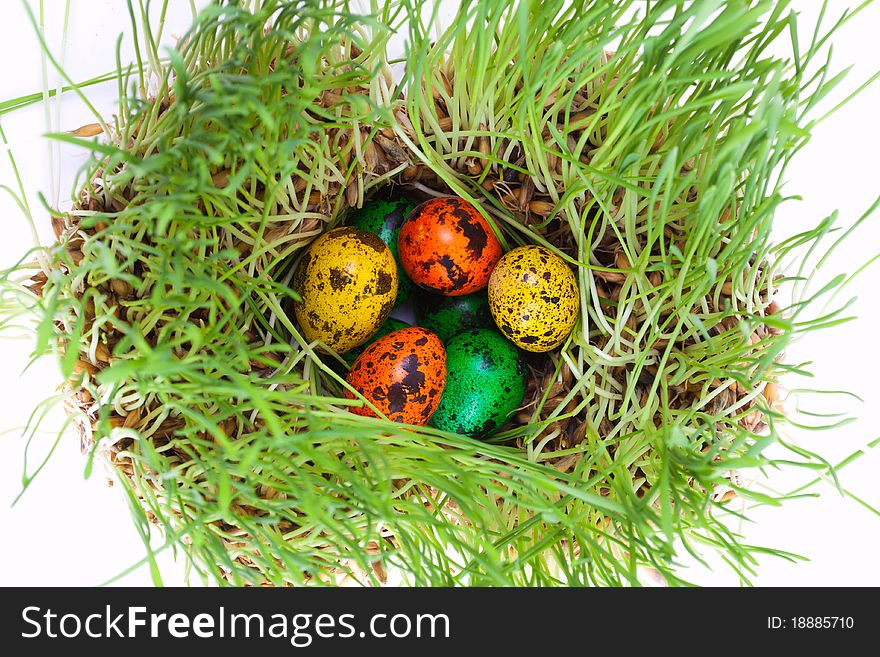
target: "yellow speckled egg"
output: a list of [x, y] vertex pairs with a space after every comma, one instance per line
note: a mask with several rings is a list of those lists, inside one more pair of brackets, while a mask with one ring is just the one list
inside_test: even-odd
[[514, 249], [503, 256], [495, 267], [488, 283], [488, 298], [492, 316], [502, 333], [515, 344], [525, 350], [535, 352], [546, 352], [560, 345], [570, 333], [577, 319], [580, 305], [577, 283], [574, 275], [566, 262], [547, 248], [531, 245]]
[[355, 227], [340, 227], [331, 230], [316, 239], [303, 255], [293, 276], [292, 286], [302, 299], [294, 304], [295, 316], [307, 341], [319, 340], [338, 353], [343, 353], [367, 341], [387, 317], [394, 306], [398, 285], [397, 266], [389, 247], [374, 233]]

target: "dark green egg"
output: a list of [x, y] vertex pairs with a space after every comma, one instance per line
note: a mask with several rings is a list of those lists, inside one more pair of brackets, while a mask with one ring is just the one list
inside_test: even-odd
[[395, 306], [399, 306], [407, 300], [415, 287], [414, 283], [407, 277], [401, 265], [398, 250], [398, 235], [402, 224], [409, 213], [414, 207], [414, 203], [403, 197], [394, 198], [379, 198], [368, 200], [362, 208], [353, 211], [348, 220], [348, 225], [358, 227], [377, 234], [389, 247], [397, 264], [398, 274], [398, 293]]
[[377, 340], [397, 330], [411, 326], [408, 323], [401, 320], [390, 317], [383, 322], [372, 336], [363, 344], [341, 355], [344, 360], [350, 367], [360, 354], [371, 344]]
[[486, 328], [495, 327], [489, 306], [486, 290], [462, 296], [447, 296], [421, 291], [416, 298], [415, 308], [418, 325], [428, 329], [435, 333], [446, 344], [452, 337], [465, 330], [475, 328]]
[[439, 405], [432, 418], [433, 425], [443, 430], [477, 438], [484, 438], [505, 424], [522, 402], [526, 389], [526, 367], [517, 347], [496, 330], [488, 329], [471, 329], [457, 334], [446, 343], [447, 369], [446, 385]]

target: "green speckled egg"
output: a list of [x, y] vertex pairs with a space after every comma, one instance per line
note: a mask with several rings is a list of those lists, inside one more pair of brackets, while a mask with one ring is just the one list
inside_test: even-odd
[[351, 366], [360, 354], [372, 343], [389, 334], [400, 329], [410, 327], [408, 323], [390, 316], [364, 344], [351, 350], [343, 355], [343, 359]]
[[495, 327], [489, 307], [486, 291], [482, 290], [468, 295], [452, 297], [426, 292], [418, 293], [416, 297], [415, 310], [418, 324], [432, 331], [445, 343], [462, 331], [474, 328], [486, 328]]
[[460, 333], [449, 340], [446, 345], [447, 365], [447, 382], [441, 401], [433, 417], [433, 424], [439, 429], [477, 438], [486, 437], [506, 423], [512, 413], [522, 402], [526, 388], [526, 367], [517, 348], [495, 329], [471, 329]]
[[415, 286], [406, 274], [402, 268], [398, 251], [398, 235], [403, 222], [415, 205], [403, 196], [389, 199], [369, 199], [362, 208], [353, 210], [348, 220], [347, 224], [375, 233], [388, 245], [391, 250], [398, 268], [398, 293], [395, 306], [401, 305], [409, 298]]
[[559, 346], [567, 337], [577, 321], [580, 303], [576, 279], [567, 263], [560, 257], [545, 247], [531, 245], [516, 248], [504, 255], [498, 262], [490, 278], [488, 288], [488, 298], [492, 316], [503, 334], [522, 349], [533, 352], [546, 352]]

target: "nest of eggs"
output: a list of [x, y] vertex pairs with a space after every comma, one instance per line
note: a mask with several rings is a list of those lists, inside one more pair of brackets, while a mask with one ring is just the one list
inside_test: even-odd
[[[762, 226], [745, 220], [734, 182], [720, 198], [712, 154], [685, 142], [680, 124], [644, 108], [643, 152], [634, 159], [615, 151], [617, 105], [640, 86], [621, 76], [626, 60], [604, 52], [575, 64], [560, 58], [573, 83], [538, 96], [544, 119], [527, 130], [506, 114], [492, 124], [463, 114], [459, 103], [481, 82], [464, 78], [455, 61], [425, 42], [426, 77], [397, 96], [386, 72], [373, 125], [363, 122], [356, 96], [376, 102], [376, 81], [360, 65], [369, 54], [340, 35], [322, 75], [343, 64], [354, 78], [342, 87], [322, 87], [307, 109], [315, 151], [281, 175], [262, 178], [232, 162], [207, 163], [201, 180], [212, 192], [194, 196], [191, 221], [164, 214], [166, 195], [143, 196], [164, 153], [169, 172], [194, 125], [181, 122], [207, 84], [197, 69], [149, 101], [155, 123], [178, 121], [174, 141], [155, 142], [134, 163], [98, 153], [75, 207], [53, 218], [57, 239], [52, 268], [33, 277], [29, 287], [50, 307], [70, 372], [70, 409], [86, 451], [99, 451], [128, 486], [136, 510], [181, 544], [201, 572], [238, 584], [284, 584], [352, 578], [383, 584], [391, 567], [413, 583], [636, 583], [632, 561], [676, 581], [670, 545], [692, 529], [709, 526], [721, 544], [731, 535], [711, 516], [742, 489], [733, 468], [767, 431], [774, 415], [776, 365], [786, 337]], [[341, 359], [304, 339], [290, 312], [292, 263], [318, 238], [377, 195], [405, 195], [415, 203], [449, 195], [468, 197], [491, 223], [504, 249], [539, 244], [568, 262], [583, 299], [572, 335], [550, 351], [522, 354], [528, 369], [524, 399], [502, 428], [482, 440], [351, 415]], [[296, 43], [283, 49], [265, 72], [242, 67], [237, 74], [250, 80], [300, 61]], [[109, 137], [124, 152], [139, 149], [137, 114]], [[225, 340], [238, 348], [224, 352], [228, 370], [202, 368], [200, 358]], [[215, 301], [172, 312], [167, 299], [195, 291]], [[287, 38], [266, 28], [251, 35], [268, 42]], [[315, 159], [334, 172], [316, 182]], [[521, 80], [510, 92], [519, 100], [531, 93]], [[182, 261], [193, 271], [170, 272]], [[735, 242], [746, 251], [725, 252]]]

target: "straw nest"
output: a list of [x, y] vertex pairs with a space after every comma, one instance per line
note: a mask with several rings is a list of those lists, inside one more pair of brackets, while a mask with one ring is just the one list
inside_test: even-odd
[[[520, 138], [504, 125], [466, 124], [451, 101], [467, 86], [452, 59], [438, 56], [418, 98], [387, 97], [387, 125], [370, 126], [346, 120], [361, 93], [365, 106], [376, 100], [375, 84], [321, 89], [308, 116], [336, 174], [316, 186], [313, 171], [287, 173], [267, 200], [267, 182], [255, 177], [239, 180], [233, 167], [211, 165], [208, 174], [218, 195], [238, 186], [229, 198], [255, 215], [296, 217], [265, 222], [244, 218], [211, 224], [206, 249], [191, 258], [223, 257], [224, 272], [246, 261], [252, 280], [278, 277], [309, 242], [376, 191], [390, 187], [417, 200], [435, 195], [467, 193], [494, 220], [506, 242], [545, 243], [581, 263], [576, 274], [588, 304], [571, 340], [553, 353], [529, 356], [530, 378], [523, 406], [492, 444], [412, 432], [425, 450], [424, 463], [452, 452], [463, 478], [475, 463], [484, 468], [475, 484], [503, 513], [503, 528], [474, 517], [455, 488], [456, 470], [418, 480], [419, 465], [392, 469], [389, 496], [407, 501], [464, 543], [489, 532], [502, 562], [541, 556], [558, 581], [616, 580], [636, 553], [641, 566], [660, 567], [651, 554], [662, 550], [637, 537], [664, 522], [660, 507], [675, 499], [681, 514], [722, 505], [742, 490], [732, 467], [707, 476], [708, 469], [763, 435], [778, 397], [772, 375], [783, 316], [774, 300], [776, 278], [762, 243], [734, 270], [714, 263], [712, 280], [690, 278], [681, 265], [696, 238], [688, 216], [703, 202], [700, 172], [709, 156], [684, 157], [671, 176], [687, 182], [675, 194], [634, 199], [632, 185], [605, 185], [601, 194], [571, 192], [572, 168], [599, 166], [613, 134], [615, 115], [608, 107], [637, 87], [622, 77], [611, 53], [576, 68], [589, 73], [583, 86], [564, 89], [565, 107], [558, 107], [556, 89], [535, 100], [549, 116], [540, 132]], [[149, 518], [203, 554], [193, 559], [215, 576], [250, 585], [336, 580], [340, 574], [384, 583], [388, 565], [416, 570], [414, 553], [437, 565], [447, 547], [410, 546], [419, 529], [359, 508], [352, 498], [339, 505], [351, 522], [346, 537], [310, 521], [315, 510], [285, 507], [299, 466], [321, 470], [312, 451], [273, 479], [245, 480], [248, 466], [231, 474], [231, 493], [204, 476], [206, 451], [275, 430], [258, 409], [217, 397], [214, 408], [185, 409], [175, 403], [173, 381], [158, 395], [149, 392], [156, 377], [174, 378], [174, 367], [146, 382], [136, 367], [107, 379], [102, 374], [135, 354], [161, 348], [177, 318], [156, 306], [156, 279], [168, 244], [136, 226], [131, 213], [145, 211], [137, 174], [119, 178], [127, 165], [103, 154], [89, 176], [74, 207], [52, 219], [58, 241], [51, 272], [35, 275], [30, 288], [40, 295], [47, 283], [69, 291], [73, 311], [56, 323], [65, 357], [72, 362], [70, 408], [85, 452], [97, 449], [120, 475]], [[335, 401], [343, 385], [319, 367], [323, 356], [300, 344], [270, 305], [259, 301], [239, 307], [240, 337], [254, 351], [240, 371], [250, 385], [295, 390], [294, 381], [313, 382], [296, 394], [323, 396], [321, 411], [360, 427]], [[721, 246], [738, 228], [739, 202], [719, 204], [710, 236]], [[186, 364], [203, 346], [183, 325], [173, 328], [173, 357]], [[661, 161], [678, 126], [671, 117], [657, 129], [643, 156]], [[339, 458], [354, 483], [363, 475], [362, 463], [350, 455], [370, 450], [354, 438]], [[185, 102], [171, 86], [155, 99], [154, 124]], [[548, 526], [575, 508], [583, 515], [541, 548]], [[685, 298], [702, 320], [676, 331], [677, 299]], [[185, 325], [203, 327], [222, 321], [210, 310], [188, 309]], [[567, 565], [597, 558], [618, 561], [605, 572], [593, 562], [577, 575]], [[247, 287], [217, 292], [231, 312]], [[127, 259], [119, 239], [137, 241], [144, 256]], [[669, 498], [671, 468], [690, 488]], [[122, 149], [135, 148], [130, 132], [108, 135]], [[392, 429], [367, 422], [362, 435], [380, 437]], [[319, 436], [307, 417], [291, 434]], [[464, 558], [439, 564], [437, 571], [469, 568]], [[350, 42], [339, 50], [354, 63], [363, 53]], [[202, 197], [192, 211], [212, 217], [213, 207]], [[382, 452], [391, 460], [404, 448], [395, 442]], [[118, 255], [112, 266], [95, 265], [108, 252]], [[187, 509], [204, 509], [196, 530]], [[633, 520], [638, 500], [645, 500], [644, 519]], [[196, 418], [213, 414], [216, 424], [206, 425]], [[650, 189], [650, 174], [635, 174]], [[341, 477], [328, 470], [328, 487]], [[328, 499], [346, 496], [329, 487]], [[289, 453], [306, 448], [291, 442]], [[172, 237], [174, 222], [162, 224]], [[385, 72], [386, 90], [395, 87]], [[178, 494], [189, 501], [175, 507]]]
[[[359, 207], [363, 202], [361, 191], [373, 176], [399, 171], [387, 184], [417, 200], [454, 193], [428, 166], [418, 161], [390, 127], [372, 136], [328, 130], [330, 142], [360, 140], [364, 160], [355, 164], [351, 179], [343, 186], [344, 205], [334, 209], [330, 200], [340, 194], [341, 183], [332, 182], [324, 195], [314, 192], [304, 202], [308, 211], [322, 216], [263, 235], [266, 243], [296, 241], [303, 248], [349, 207]], [[540, 423], [542, 430], [530, 439], [551, 453], [576, 447], [584, 440], [591, 420], [580, 396], [572, 396], [573, 383], [579, 375], [555, 354], [528, 354], [530, 375], [523, 407], [511, 421], [512, 427]], [[577, 258], [577, 248], [570, 228], [560, 220], [549, 190], [539, 188], [530, 176], [474, 155], [454, 162], [457, 175], [478, 181], [486, 196], [496, 199], [518, 221], [532, 229], [560, 251]], [[94, 353], [80, 352], [74, 372], [77, 378], [70, 411], [79, 432], [83, 454], [93, 449], [100, 409], [90, 391], [101, 371], [110, 363], [117, 336], [112, 329], [99, 329]], [[603, 302], [598, 307], [611, 325], [620, 311], [621, 290], [633, 284], [634, 273], [617, 234], [608, 228], [595, 235], [591, 251], [597, 264], [608, 271], [587, 271], [591, 287]], [[71, 213], [53, 219], [54, 232], [74, 265], [83, 259], [82, 246], [86, 241], [99, 240], [105, 224], [83, 227], [77, 220], [76, 210], [97, 213], [123, 211], [125, 202], [114, 198], [108, 209], [100, 182], [102, 171], [98, 172]], [[114, 410], [107, 420], [110, 427], [131, 429], [150, 441], [158, 451], [169, 445], [179, 463], [190, 459], [186, 451], [175, 447], [171, 440], [185, 424], [181, 418], [168, 418], [156, 424], [157, 407], [135, 407], [124, 413], [125, 406]], [[713, 398], [708, 414], [723, 416], [728, 407], [741, 407], [739, 423], [749, 432], [760, 433], [767, 427], [760, 404], [741, 383], [727, 382]], [[648, 403], [648, 390], [659, 372], [650, 365], [633, 381], [630, 366], [609, 366], [598, 384], [619, 391], [630, 389], [642, 408]], [[111, 280], [98, 286], [106, 304], [116, 305], [121, 313], [125, 302], [149, 298], [147, 293], [123, 281]], [[672, 408], [691, 409], [703, 401], [702, 385], [685, 381], [668, 387]], [[103, 454], [119, 473], [131, 478], [130, 438], [101, 446]], [[595, 428], [600, 442], [615, 435], [614, 402], [609, 403]], [[498, 148], [502, 158], [521, 168], [525, 165], [522, 147], [513, 140], [503, 140]], [[641, 496], [651, 487], [647, 476], [636, 464], [629, 470], [635, 487]], [[583, 455], [577, 453], [550, 459], [559, 471], [571, 471]], [[644, 305], [629, 313], [624, 325], [636, 334], [645, 320]], [[395, 113], [399, 129], [414, 139], [412, 126], [402, 104]], [[727, 318], [712, 330], [716, 334], [738, 329], [736, 318]], [[441, 99], [435, 107], [441, 129], [451, 125]], [[721, 485], [712, 494], [726, 502], [736, 496], [734, 490]], [[774, 329], [760, 324], [752, 339], [756, 344]], [[599, 332], [593, 343], [604, 351], [612, 338]], [[611, 215], [621, 206], [623, 190], [610, 199]], [[763, 395], [767, 402], [775, 402], [775, 385], [764, 386]], [[589, 117], [591, 101], [585, 93], [579, 115]], [[655, 271], [647, 276], [650, 288], [659, 286], [661, 274]], [[681, 350], [699, 341], [691, 336], [677, 341]], [[489, 154], [488, 138], [480, 138], [477, 149]], [[244, 253], [257, 245], [240, 242], [233, 246]], [[253, 373], [271, 375], [271, 369], [255, 364]], [[329, 107], [341, 97], [330, 92], [324, 101]], [[561, 161], [550, 161], [551, 171], [561, 175]], [[236, 427], [232, 422], [222, 428], [234, 439]], [[728, 283], [722, 290], [721, 302], [732, 293]], [[762, 312], [773, 313], [776, 307], [768, 300]], [[276, 492], [268, 487], [259, 492], [270, 499]], [[665, 238], [672, 244], [679, 237], [670, 230]], [[239, 514], [254, 514], [255, 509], [237, 507]], [[87, 323], [95, 317], [85, 300]], [[515, 438], [511, 443], [524, 450], [523, 438]], [[44, 277], [37, 276], [33, 287], [38, 292]], [[568, 135], [573, 145], [580, 136], [576, 130]], [[224, 171], [214, 175], [219, 185], [223, 185]], [[294, 188], [301, 192], [305, 183], [294, 181]], [[651, 348], [659, 350], [667, 346], [655, 341]], [[157, 339], [149, 332], [142, 337], [149, 342]], [[663, 420], [659, 412], [653, 418], [659, 427]], [[601, 127], [597, 133], [598, 144], [605, 137]], [[161, 477], [149, 481], [161, 488]], [[423, 130], [432, 135], [432, 126], [424, 124]], [[534, 410], [543, 399], [542, 409], [536, 415]], [[608, 449], [612, 458], [616, 446], [612, 443]], [[647, 221], [646, 212], [642, 212], [638, 220]], [[446, 74], [438, 74], [448, 84]], [[254, 342], [263, 337], [253, 334]]]

